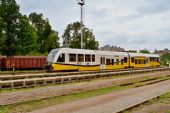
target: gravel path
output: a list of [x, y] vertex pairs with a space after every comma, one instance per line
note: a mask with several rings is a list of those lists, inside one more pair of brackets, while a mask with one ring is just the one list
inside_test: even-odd
[[123, 109], [125, 109], [140, 103], [152, 98], [155, 97], [159, 96], [170, 91], [170, 80], [168, 80], [166, 81], [154, 84], [126, 90], [113, 93], [111, 93], [94, 97], [89, 98], [77, 101], [74, 101], [57, 105], [46, 107], [47, 108], [38, 109], [34, 111], [30, 112], [31, 113], [115, 113], [120, 111]]
[[56, 96], [59, 96], [73, 93], [77, 93], [78, 92], [90, 90], [102, 87], [106, 87], [114, 85], [122, 84], [123, 83], [127, 83], [136, 80], [138, 80], [144, 77], [149, 76], [155, 76], [166, 75], [170, 75], [170, 71], [166, 71], [164, 72], [159, 72], [147, 74], [136, 75], [119, 78], [110, 79], [94, 81], [82, 83], [79, 83], [67, 85], [61, 86], [57, 86], [42, 88], [35, 89], [27, 91], [23, 91], [7, 93], [0, 94], [0, 105], [4, 105], [16, 103], [26, 101], [45, 98]]

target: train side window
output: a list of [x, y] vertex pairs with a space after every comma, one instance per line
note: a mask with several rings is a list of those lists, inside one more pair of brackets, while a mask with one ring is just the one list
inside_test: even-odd
[[139, 64], [141, 64], [141, 59], [139, 59]]
[[119, 59], [116, 59], [116, 64], [119, 65]]
[[85, 55], [85, 62], [91, 62], [91, 55]]
[[121, 65], [123, 65], [124, 61], [125, 60], [121, 59]]
[[134, 63], [134, 57], [132, 57], [131, 60], [132, 63]]
[[110, 59], [106, 59], [106, 65], [110, 65]]
[[65, 62], [65, 54], [61, 54], [58, 58], [57, 62]]
[[95, 62], [95, 55], [92, 55], [92, 62]]
[[114, 59], [112, 59], [112, 65], [114, 65]]
[[146, 64], [146, 59], [144, 59], [144, 64]]
[[135, 60], [135, 64], [138, 64], [138, 60], [136, 58]]
[[76, 54], [69, 54], [69, 61], [72, 62], [76, 62]]
[[124, 57], [124, 63], [127, 63], [127, 57]]
[[150, 57], [150, 61], [152, 62], [152, 57]]
[[78, 54], [78, 62], [84, 62], [84, 54]]

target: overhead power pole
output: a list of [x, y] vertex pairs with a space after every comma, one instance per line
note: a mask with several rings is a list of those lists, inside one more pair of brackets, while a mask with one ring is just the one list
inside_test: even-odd
[[80, 21], [81, 25], [81, 49], [83, 49], [83, 5], [85, 5], [85, 0], [77, 0], [79, 5], [81, 6], [81, 23]]

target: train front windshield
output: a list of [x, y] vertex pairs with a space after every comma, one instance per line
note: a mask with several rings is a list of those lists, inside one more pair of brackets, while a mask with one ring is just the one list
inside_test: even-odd
[[51, 63], [51, 61], [52, 63], [58, 51], [58, 49], [55, 49], [53, 50], [48, 54], [47, 61]]

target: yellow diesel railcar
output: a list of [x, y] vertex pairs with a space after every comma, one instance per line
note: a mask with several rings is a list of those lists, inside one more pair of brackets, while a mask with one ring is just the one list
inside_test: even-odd
[[108, 70], [126, 68], [141, 68], [152, 67], [156, 67], [160, 66], [159, 60], [159, 56], [156, 54], [149, 54], [133, 53], [123, 52], [103, 51], [94, 50], [78, 49], [64, 48], [61, 48], [57, 49], [53, 49], [49, 54], [46, 61], [46, 69], [49, 71], [73, 71], [78, 70], [76, 71], [95, 70]]

